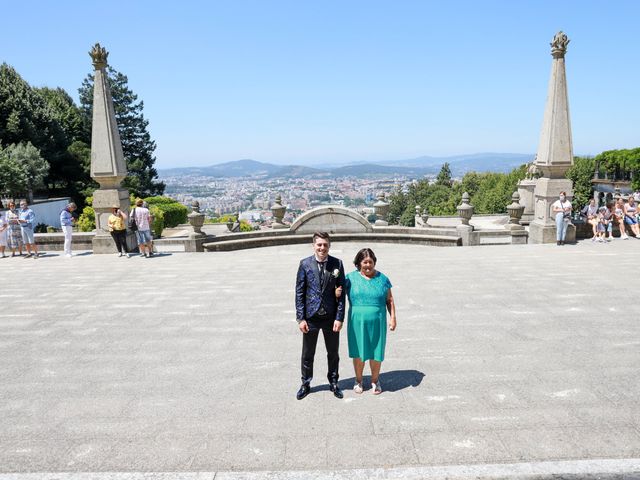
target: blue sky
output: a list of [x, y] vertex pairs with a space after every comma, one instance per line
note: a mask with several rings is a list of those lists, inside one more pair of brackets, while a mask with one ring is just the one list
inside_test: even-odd
[[201, 2], [116, 1], [104, 2], [56, 1], [2, 2], [2, 27], [0, 31], [0, 60], [11, 65], [32, 85], [65, 88], [76, 100], [78, 87], [92, 67], [87, 53], [97, 40], [110, 51], [109, 64], [128, 76], [130, 86], [144, 102], [151, 133], [157, 144], [157, 166], [205, 165], [246, 158], [276, 163], [315, 164], [360, 161], [400, 160], [425, 155], [439, 156], [481, 152], [536, 152], [551, 66], [549, 43], [559, 29], [571, 38], [566, 60], [575, 154], [596, 154], [607, 149], [640, 147], [640, 41], [637, 35], [640, 1], [427, 1], [327, 0], [319, 1], [237, 0]]

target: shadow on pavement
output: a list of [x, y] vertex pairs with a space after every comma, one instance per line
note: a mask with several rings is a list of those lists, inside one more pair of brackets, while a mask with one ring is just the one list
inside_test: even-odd
[[[411, 387], [416, 387], [420, 385], [426, 374], [416, 370], [393, 370], [395, 371], [384, 372], [380, 373], [380, 380], [382, 385], [383, 391], [394, 392]], [[339, 380], [338, 384], [341, 390], [348, 390], [352, 389], [355, 383], [355, 377], [351, 377], [345, 379]], [[315, 386], [311, 388], [311, 392], [329, 391], [329, 383]], [[364, 375], [364, 383], [366, 389], [370, 386], [370, 375]]]

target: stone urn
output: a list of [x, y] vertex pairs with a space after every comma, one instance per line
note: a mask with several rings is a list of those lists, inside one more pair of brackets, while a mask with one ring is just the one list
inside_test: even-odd
[[506, 228], [511, 229], [520, 229], [525, 228], [520, 225], [520, 220], [522, 216], [526, 206], [520, 204], [520, 195], [516, 190], [512, 195], [512, 203], [506, 207], [509, 214], [509, 222], [506, 226]]
[[286, 206], [283, 206], [281, 196], [282, 195], [278, 194], [275, 199], [275, 203], [271, 206], [271, 210], [273, 215], [274, 220], [271, 228], [278, 229], [287, 228], [287, 226], [283, 223], [283, 219], [286, 211]]
[[469, 223], [474, 211], [474, 207], [470, 203], [470, 197], [468, 193], [464, 192], [462, 196], [461, 204], [457, 206], [457, 210], [458, 214], [461, 219], [462, 225], [471, 225]]
[[425, 227], [428, 226], [428, 222], [429, 216], [427, 208], [423, 208], [422, 210], [421, 217], [423, 224]]
[[202, 231], [202, 227], [204, 223], [205, 217], [204, 213], [200, 213], [200, 206], [198, 201], [193, 201], [191, 206], [193, 211], [187, 215], [188, 220], [196, 235], [205, 235]]
[[373, 205], [375, 214], [377, 218], [375, 224], [377, 226], [384, 226], [388, 225], [387, 217], [389, 210], [389, 203], [385, 201], [385, 195], [382, 191], [378, 196], [378, 201]]

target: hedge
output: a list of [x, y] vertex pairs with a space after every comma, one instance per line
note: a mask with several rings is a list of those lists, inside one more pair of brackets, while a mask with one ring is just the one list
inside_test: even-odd
[[144, 200], [149, 204], [150, 207], [155, 207], [164, 213], [164, 228], [172, 228], [178, 226], [176, 225], [187, 223], [187, 215], [188, 211], [187, 207], [181, 204], [175, 200], [168, 197], [149, 197]]

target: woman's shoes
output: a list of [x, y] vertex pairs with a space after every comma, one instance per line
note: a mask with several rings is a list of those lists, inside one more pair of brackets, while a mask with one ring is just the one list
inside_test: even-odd
[[361, 382], [356, 382], [353, 388], [354, 393], [358, 394], [362, 394], [363, 392], [363, 387]]
[[372, 381], [372, 392], [374, 395], [378, 395], [382, 393], [382, 390], [381, 385], [379, 380], [377, 383], [373, 383]]

